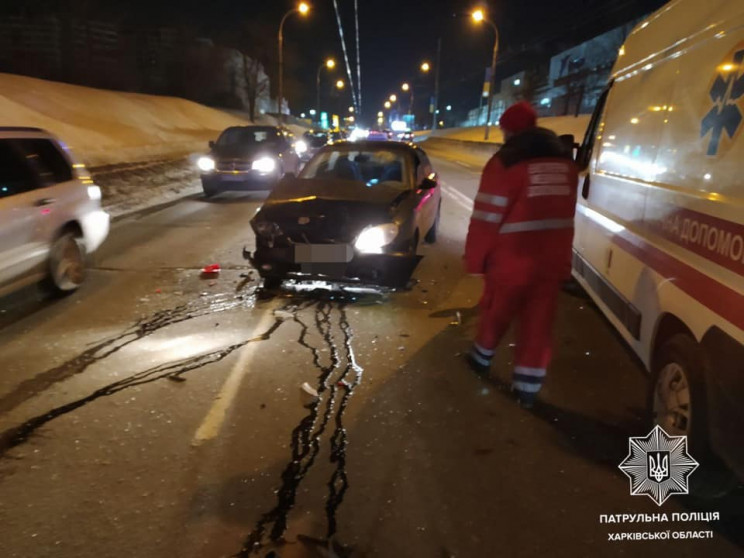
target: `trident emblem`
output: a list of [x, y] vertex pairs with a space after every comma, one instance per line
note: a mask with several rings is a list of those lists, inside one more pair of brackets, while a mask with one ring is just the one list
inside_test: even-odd
[[653, 451], [648, 453], [648, 476], [658, 483], [662, 482], [670, 477], [669, 462], [669, 451]]

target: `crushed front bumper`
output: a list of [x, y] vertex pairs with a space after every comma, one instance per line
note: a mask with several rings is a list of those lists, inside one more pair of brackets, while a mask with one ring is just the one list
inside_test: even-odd
[[380, 286], [394, 288], [402, 288], [406, 286], [422, 256], [407, 253], [363, 254], [355, 253], [348, 263], [327, 263], [323, 262], [301, 263], [295, 262], [293, 245], [272, 248], [259, 247], [255, 252], [250, 252], [247, 248], [243, 248], [243, 257], [254, 266], [262, 278], [271, 278], [303, 280], [315, 280]]

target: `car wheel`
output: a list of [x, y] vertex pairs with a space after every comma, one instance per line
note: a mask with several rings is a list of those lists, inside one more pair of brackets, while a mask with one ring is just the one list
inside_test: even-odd
[[437, 240], [437, 236], [440, 219], [441, 209], [441, 201], [437, 209], [437, 213], [433, 225], [427, 233], [425, 240], [427, 243], [434, 244]]
[[418, 228], [415, 232], [410, 244], [410, 251], [413, 256], [416, 256], [418, 252], [419, 238], [419, 233]]
[[268, 276], [263, 278], [263, 288], [267, 290], [276, 290], [280, 288], [282, 284], [283, 280], [281, 277], [273, 276]]
[[705, 382], [707, 363], [703, 350], [689, 334], [677, 334], [668, 339], [660, 348], [652, 372], [649, 407], [653, 424], [661, 426], [670, 436], [687, 436], [691, 455], [701, 464], [691, 478], [690, 490], [693, 495], [705, 498], [720, 497], [732, 489], [735, 484], [734, 477], [712, 450], [709, 441], [709, 424]]
[[85, 261], [85, 249], [84, 242], [80, 235], [71, 231], [66, 231], [53, 242], [50, 250], [49, 265], [49, 283], [54, 294], [61, 295], [67, 295], [77, 290], [83, 282], [86, 276]]

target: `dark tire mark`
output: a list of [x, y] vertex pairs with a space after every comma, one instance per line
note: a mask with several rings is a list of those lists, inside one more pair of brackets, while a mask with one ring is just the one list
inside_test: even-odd
[[[31, 435], [44, 425], [60, 417], [78, 409], [100, 398], [110, 396], [127, 389], [165, 379], [179, 382], [184, 380], [182, 376], [187, 373], [222, 360], [234, 352], [250, 343], [268, 340], [284, 321], [277, 318], [273, 325], [263, 334], [217, 350], [178, 361], [173, 363], [163, 364], [135, 374], [100, 388], [87, 396], [55, 408], [41, 415], [34, 417], [15, 427], [10, 428], [0, 434], [0, 458], [4, 458], [9, 450], [27, 441]], [[168, 326], [188, 318], [179, 313], [179, 320], [165, 320]], [[204, 308], [201, 313], [186, 313], [191, 317], [211, 313]], [[106, 352], [99, 360], [121, 348], [119, 347]], [[166, 326], [160, 325], [154, 331]], [[161, 319], [156, 322], [161, 324]]]
[[[330, 365], [322, 366], [320, 349], [311, 345], [308, 340], [309, 326], [295, 314], [294, 320], [301, 328], [297, 342], [311, 352], [313, 366], [319, 370], [317, 389], [320, 398], [310, 406], [309, 414], [305, 416], [291, 434], [292, 457], [281, 475], [281, 485], [277, 493], [277, 502], [274, 508], [262, 515], [235, 558], [244, 558], [262, 550], [268, 530], [268, 539], [273, 543], [283, 543], [283, 536], [287, 528], [288, 516], [294, 506], [298, 489], [317, 458], [323, 434], [333, 418], [335, 427], [330, 439], [331, 449], [331, 461], [336, 467], [328, 484], [329, 492], [325, 509], [328, 524], [327, 543], [339, 546], [332, 540], [337, 530], [336, 514], [348, 488], [348, 478], [346, 472], [346, 449], [348, 444], [347, 433], [343, 425], [343, 415], [354, 390], [362, 379], [362, 370], [356, 363], [351, 342], [353, 336], [344, 305], [337, 306], [325, 301], [316, 302], [313, 323], [330, 353]], [[343, 337], [344, 357], [346, 363], [342, 368], [340, 351], [334, 340], [332, 319], [334, 307], [337, 307], [338, 319], [337, 325]], [[340, 403], [336, 409], [337, 393], [344, 390]], [[321, 416], [321, 408], [324, 404], [324, 410]], [[346, 378], [353, 374], [351, 381]]]
[[222, 312], [236, 308], [244, 304], [242, 299], [234, 296], [220, 294], [181, 305], [174, 308], [157, 312], [151, 316], [139, 320], [117, 335], [97, 342], [78, 355], [59, 365], [20, 383], [10, 392], [0, 398], [0, 413], [7, 413], [34, 396], [56, 384], [86, 371], [89, 367], [119, 351], [125, 347], [166, 327], [188, 320], [200, 317], [208, 314]]

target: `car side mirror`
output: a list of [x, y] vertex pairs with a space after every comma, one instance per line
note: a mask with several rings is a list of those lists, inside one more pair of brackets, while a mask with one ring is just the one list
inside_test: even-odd
[[559, 136], [559, 139], [564, 146], [573, 153], [579, 146], [576, 142], [573, 134], [564, 134]]
[[208, 142], [208, 146], [211, 150], [212, 149], [215, 147], [215, 142], [211, 140]]
[[431, 174], [424, 178], [420, 183], [419, 188], [423, 190], [429, 190], [433, 189], [438, 185], [437, 176], [435, 173], [431, 173]]

